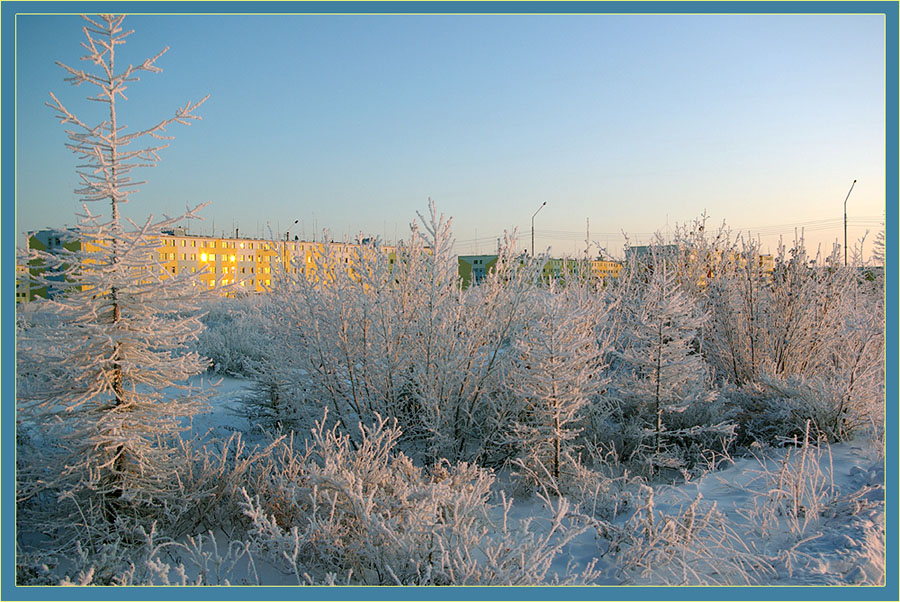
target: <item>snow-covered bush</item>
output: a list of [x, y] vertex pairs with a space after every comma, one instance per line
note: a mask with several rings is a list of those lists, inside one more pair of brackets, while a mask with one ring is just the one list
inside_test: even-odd
[[264, 337], [260, 327], [261, 317], [264, 313], [261, 307], [266, 301], [265, 297], [258, 295], [246, 295], [233, 298], [223, 297], [206, 302], [203, 320], [204, 328], [198, 336], [197, 346], [199, 353], [210, 360], [211, 364], [210, 368], [217, 373], [245, 377], [249, 376], [253, 366], [269, 354], [274, 353], [269, 340]]
[[397, 425], [379, 417], [373, 426], [360, 425], [358, 444], [323, 419], [312, 431], [310, 443], [300, 451], [289, 437], [257, 469], [265, 478], [256, 478], [257, 489], [245, 493], [244, 510], [251, 521], [250, 538], [254, 552], [277, 564], [299, 584], [314, 583], [330, 578], [353, 584], [406, 585], [447, 584], [538, 584], [544, 579], [556, 554], [579, 530], [567, 524], [568, 505], [563, 501], [556, 503], [548, 527], [532, 528], [529, 521], [514, 530], [506, 521], [510, 502], [502, 502], [502, 526], [494, 523], [498, 508], [490, 502], [493, 473], [471, 464], [440, 462], [425, 472], [395, 448], [400, 435]]
[[113, 541], [96, 548], [87, 548], [76, 541], [76, 551], [71, 557], [63, 574], [51, 584], [65, 586], [109, 585], [122, 586], [144, 586], [259, 585], [259, 576], [247, 543], [233, 540], [223, 546], [212, 532], [186, 538], [182, 541], [173, 541], [167, 538], [159, 538], [152, 524], [149, 532], [142, 529], [136, 534], [140, 541], [137, 545], [122, 545], [122, 541]]
[[495, 269], [478, 286], [462, 289], [457, 274], [457, 260], [451, 251], [450, 221], [437, 213], [432, 202], [428, 217], [419, 215], [421, 224], [413, 224], [410, 239], [399, 244], [392, 257], [378, 245], [357, 245], [344, 257], [328, 244], [306, 262], [307, 270], [278, 273], [261, 321], [263, 333], [279, 352], [262, 360], [252, 369], [260, 386], [260, 398], [252, 401], [274, 420], [295, 428], [326, 406], [347, 434], [355, 436], [353, 426], [358, 420], [371, 421], [376, 414], [397, 419], [402, 429], [404, 450], [427, 465], [443, 457], [501, 464], [516, 452], [506, 447], [502, 429], [508, 429], [513, 405], [504, 378], [512, 356], [508, 350], [518, 331], [529, 318], [528, 291], [537, 286], [538, 262], [517, 256], [509, 239], [502, 250]]
[[[726, 387], [741, 416], [740, 436], [744, 443], [756, 440], [769, 445], [802, 434], [807, 421], [812, 421], [815, 429], [831, 441], [847, 440], [862, 428], [882, 429], [884, 417], [884, 313], [883, 296], [856, 266], [842, 267], [837, 249], [824, 261], [820, 253], [811, 268], [801, 238], [788, 253], [782, 245], [772, 273], [760, 284], [754, 275], [752, 288], [743, 276], [736, 281], [725, 278], [710, 287], [713, 297], [726, 295], [736, 287], [756, 290], [754, 301], [729, 306], [720, 299], [711, 305], [712, 326], [705, 351], [713, 364], [737, 388]], [[755, 344], [734, 344], [750, 323], [754, 324]]]
[[611, 562], [620, 579], [629, 584], [702, 585], [751, 585], [763, 582], [766, 577], [775, 574], [772, 566], [745, 546], [739, 534], [731, 529], [725, 516], [714, 504], [705, 503], [700, 495], [672, 513], [656, 508], [654, 488], [642, 486], [634, 511], [624, 523], [600, 520], [596, 522], [598, 541], [602, 548], [601, 557], [610, 556]]

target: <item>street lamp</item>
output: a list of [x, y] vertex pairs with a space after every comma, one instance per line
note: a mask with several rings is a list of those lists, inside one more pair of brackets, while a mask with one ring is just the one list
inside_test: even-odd
[[855, 179], [852, 183], [844, 202], [844, 262], [845, 268], [847, 265], [847, 201], [854, 186], [856, 182]]
[[536, 210], [531, 219], [531, 227], [532, 257], [536, 256], [535, 255], [535, 251], [534, 230], [534, 218], [537, 214], [547, 203], [545, 200], [537, 210]]

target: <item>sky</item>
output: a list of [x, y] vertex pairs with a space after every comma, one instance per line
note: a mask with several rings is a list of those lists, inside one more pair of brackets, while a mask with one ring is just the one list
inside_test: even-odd
[[[803, 228], [810, 248], [843, 240], [843, 205], [853, 179], [857, 181], [847, 202], [850, 243], [870, 231], [864, 250], [867, 256], [885, 215], [884, 22], [881, 15], [174, 15], [132, 16], [124, 24], [135, 32], [118, 51], [120, 63], [137, 63], [170, 46], [156, 64], [164, 70], [130, 84], [118, 120], [136, 130], [171, 116], [177, 107], [210, 95], [194, 125], [169, 129], [175, 137], [158, 167], [134, 173], [144, 183], [123, 213], [141, 222], [150, 214], [179, 214], [188, 205], [210, 202], [191, 232], [255, 236], [286, 231], [309, 240], [327, 228], [329, 238], [379, 236], [388, 241], [406, 237], [417, 213], [427, 213], [429, 197], [453, 222], [457, 253], [491, 253], [505, 232], [517, 229], [519, 247], [530, 248], [533, 215], [536, 248], [558, 255], [583, 255], [590, 230], [591, 252], [621, 257], [625, 231], [633, 244], [646, 243], [657, 230], [664, 236], [706, 213], [709, 229], [722, 224], [761, 241], [764, 251], [775, 251], [779, 235], [792, 242], [796, 228]], [[66, 133], [45, 103], [52, 91], [73, 111], [94, 122], [103, 118], [100, 105], [86, 100], [88, 89], [69, 85], [55, 61], [80, 66], [83, 21], [77, 16], [18, 15], [16, 25], [17, 233], [76, 224], [77, 157], [65, 148]]]

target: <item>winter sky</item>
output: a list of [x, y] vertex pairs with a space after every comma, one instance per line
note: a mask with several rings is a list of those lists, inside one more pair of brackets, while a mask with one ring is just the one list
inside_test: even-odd
[[[884, 19], [879, 15], [325, 15], [163, 16], [130, 16], [124, 23], [136, 31], [119, 51], [119, 61], [137, 63], [170, 45], [171, 50], [156, 63], [164, 70], [130, 86], [118, 121], [139, 129], [174, 113], [175, 107], [211, 94], [196, 125], [170, 129], [176, 138], [158, 167], [138, 175], [149, 180], [134, 197], [125, 215], [174, 214], [189, 204], [211, 201], [203, 222], [190, 224], [194, 233], [239, 231], [250, 236], [285, 230], [308, 239], [325, 227], [335, 240], [360, 233], [392, 239], [408, 234], [408, 225], [433, 197], [441, 211], [452, 216], [459, 253], [491, 252], [504, 231], [518, 226], [521, 246], [530, 247], [531, 217], [544, 200], [548, 202], [535, 219], [537, 247], [558, 255], [583, 253], [587, 219], [593, 240], [620, 256], [623, 229], [637, 242], [647, 242], [651, 232], [691, 221], [706, 209], [712, 226], [722, 222], [762, 237], [763, 249], [774, 251], [779, 233], [792, 239], [795, 225], [804, 226], [811, 246], [843, 240], [843, 202], [853, 179], [858, 180], [848, 202], [850, 241], [870, 230], [866, 255], [884, 219], [885, 183]], [[79, 16], [17, 16], [17, 232], [75, 223], [76, 157], [64, 148], [65, 133], [46, 103], [52, 90], [69, 108], [99, 118], [100, 104], [84, 101], [87, 90], [66, 84], [56, 59], [79, 67], [83, 35]]]

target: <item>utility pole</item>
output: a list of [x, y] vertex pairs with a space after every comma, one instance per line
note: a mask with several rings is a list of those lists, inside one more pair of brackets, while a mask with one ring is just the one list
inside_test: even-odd
[[534, 228], [534, 219], [537, 214], [547, 203], [545, 200], [537, 210], [536, 210], [531, 219], [531, 239], [532, 249], [531, 247], [532, 257], [536, 256], [535, 255], [535, 251]]
[[857, 180], [854, 179], [849, 190], [844, 202], [844, 262], [845, 268], [848, 264], [847, 255], [847, 201]]
[[590, 235], [589, 216], [586, 220], [586, 241], [585, 239], [586, 244], [585, 255], [586, 259], [590, 259]]

